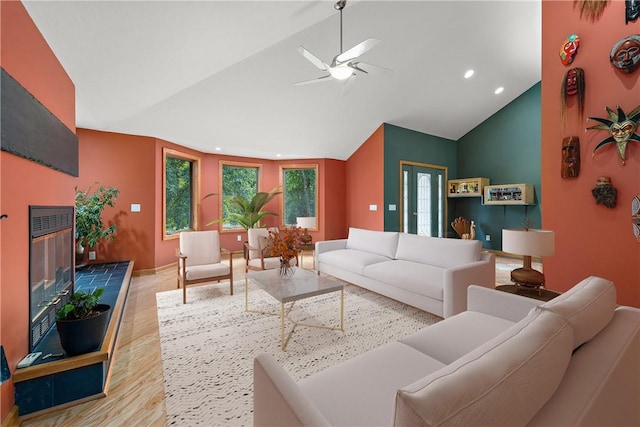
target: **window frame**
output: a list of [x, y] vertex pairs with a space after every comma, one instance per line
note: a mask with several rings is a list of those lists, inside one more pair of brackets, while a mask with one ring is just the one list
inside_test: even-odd
[[307, 164], [288, 164], [280, 165], [279, 169], [279, 184], [282, 191], [282, 196], [280, 204], [280, 218], [281, 216], [280, 225], [282, 227], [291, 227], [293, 224], [285, 225], [285, 170], [310, 169], [315, 170], [315, 195], [314, 199], [315, 205], [315, 210], [316, 224], [315, 228], [308, 228], [309, 231], [319, 231], [319, 165], [316, 163], [309, 163]]
[[262, 163], [242, 162], [238, 161], [220, 160], [219, 163], [219, 183], [218, 212], [222, 220], [218, 225], [219, 233], [236, 233], [240, 231], [246, 231], [243, 227], [225, 228], [224, 223], [223, 201], [224, 197], [223, 180], [223, 172], [224, 166], [241, 167], [246, 168], [257, 169], [257, 185], [256, 192], [261, 192], [262, 171], [263, 165]]
[[[163, 187], [162, 212], [162, 240], [170, 240], [179, 238], [180, 231], [198, 230], [199, 221], [198, 220], [198, 215], [200, 187], [200, 157], [195, 156], [184, 152], [166, 147], [163, 147], [162, 180]], [[167, 234], [166, 225], [167, 184], [166, 175], [166, 162], [168, 157], [175, 158], [191, 162], [192, 166], [191, 171], [191, 193], [192, 197], [191, 204], [191, 227], [185, 230], [181, 230], [172, 234]]]

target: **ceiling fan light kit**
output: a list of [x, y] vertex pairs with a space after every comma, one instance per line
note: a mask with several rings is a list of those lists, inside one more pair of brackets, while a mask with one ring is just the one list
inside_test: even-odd
[[342, 27], [342, 12], [346, 4], [346, 0], [340, 0], [334, 6], [335, 9], [340, 11], [340, 53], [334, 57], [329, 65], [321, 60], [302, 46], [298, 48], [299, 53], [320, 70], [328, 72], [330, 74], [314, 79], [295, 83], [295, 85], [300, 85], [331, 80], [345, 81], [356, 76], [356, 72], [369, 73], [359, 65], [364, 65], [365, 67], [382, 68], [358, 61], [357, 58], [378, 44], [381, 40], [374, 38], [369, 38], [349, 49], [343, 52]]

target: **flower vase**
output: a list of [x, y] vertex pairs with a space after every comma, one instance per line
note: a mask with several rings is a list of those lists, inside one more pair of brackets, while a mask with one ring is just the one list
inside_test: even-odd
[[288, 278], [292, 277], [295, 272], [295, 271], [292, 265], [291, 267], [290, 261], [283, 258], [280, 258], [280, 264], [278, 268], [278, 272], [281, 277], [284, 278]]

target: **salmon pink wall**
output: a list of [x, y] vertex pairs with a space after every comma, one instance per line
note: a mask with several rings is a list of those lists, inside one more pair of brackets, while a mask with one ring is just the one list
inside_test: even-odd
[[2, 1], [1, 40], [1, 47], [0, 54], [2, 67], [41, 103], [71, 130], [75, 132], [75, 86], [29, 16], [26, 10], [20, 1]]
[[[585, 127], [598, 124], [586, 117], [607, 117], [605, 107], [615, 108], [619, 104], [627, 113], [640, 104], [640, 69], [629, 75], [611, 66], [609, 59], [610, 48], [620, 39], [640, 32], [640, 20], [625, 25], [624, 12], [625, 4], [621, 1], [609, 1], [600, 19], [594, 22], [581, 18], [570, 1], [544, 1], [542, 5], [542, 186], [542, 211], [543, 227], [556, 231], [556, 255], [544, 259], [544, 271], [549, 287], [563, 292], [588, 275], [596, 275], [615, 281], [619, 303], [640, 307], [640, 244], [633, 236], [631, 222], [631, 201], [633, 196], [640, 193], [640, 143], [628, 143], [626, 164], [622, 166], [614, 144], [603, 147], [593, 159], [592, 151], [599, 142], [610, 135], [605, 131], [584, 131]], [[569, 119], [564, 126], [560, 119], [560, 87], [566, 71], [573, 66], [584, 69], [586, 85], [586, 99], [583, 118], [579, 118], [574, 100], [570, 102], [568, 112]], [[560, 174], [562, 139], [568, 136], [579, 136], [581, 146], [581, 168], [579, 177], [574, 179], [561, 179]], [[591, 193], [599, 176], [609, 176], [618, 193], [617, 206], [612, 209], [596, 204]], [[570, 68], [561, 64], [558, 53], [561, 44], [571, 33], [578, 33], [582, 44]]]
[[[153, 223], [155, 215], [154, 196], [154, 177], [155, 165], [154, 158], [155, 140], [152, 138], [83, 129], [77, 129], [79, 141], [79, 170], [78, 189], [85, 190], [101, 186], [110, 186], [118, 188], [120, 192], [113, 208], [107, 206], [102, 217], [106, 226], [114, 222], [118, 227], [113, 241], [104, 240], [99, 243], [96, 252], [96, 262], [109, 262], [125, 260], [135, 260], [135, 270], [154, 268], [154, 232]], [[131, 204], [140, 204], [141, 212], [131, 212]]]
[[[346, 163], [346, 195], [347, 205], [346, 214], [348, 227], [354, 227], [384, 231], [384, 128], [382, 124], [349, 158]], [[377, 205], [377, 211], [369, 211], [369, 205]]]
[[[0, 223], [0, 340], [5, 350], [10, 370], [14, 372], [18, 361], [28, 353], [29, 319], [29, 282], [28, 271], [29, 249], [29, 230], [28, 205], [73, 205], [76, 178], [3, 151], [0, 155], [0, 212], [9, 216]], [[0, 65], [68, 127], [75, 132], [75, 90], [73, 84], [53, 54], [28, 15], [21, 2], [1, 1], [0, 6]], [[6, 381], [0, 387], [0, 420], [5, 420], [14, 404], [13, 381]]]
[[324, 234], [318, 237], [314, 237], [314, 241], [321, 240], [329, 240], [346, 238], [348, 234], [347, 217], [346, 218], [347, 207], [346, 188], [345, 184], [346, 180], [346, 162], [332, 159], [325, 159], [322, 177], [320, 193], [320, 208], [322, 212], [320, 222], [321, 227]]

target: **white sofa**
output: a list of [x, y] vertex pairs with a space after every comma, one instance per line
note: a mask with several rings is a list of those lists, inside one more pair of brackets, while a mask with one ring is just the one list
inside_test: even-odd
[[315, 242], [315, 269], [320, 273], [325, 273], [404, 303], [445, 318], [466, 310], [467, 287], [472, 284], [493, 288], [495, 284], [495, 256], [491, 253], [483, 252], [481, 241], [427, 237], [403, 233], [376, 231], [354, 228], [350, 228], [347, 239]]
[[254, 426], [261, 426], [480, 426], [639, 426], [640, 420], [640, 310], [632, 307], [616, 307], [615, 287], [610, 281], [591, 276], [547, 304], [517, 295], [474, 286], [469, 287], [469, 309], [428, 327], [404, 339], [385, 345], [313, 375], [297, 383], [266, 353], [254, 359]]

